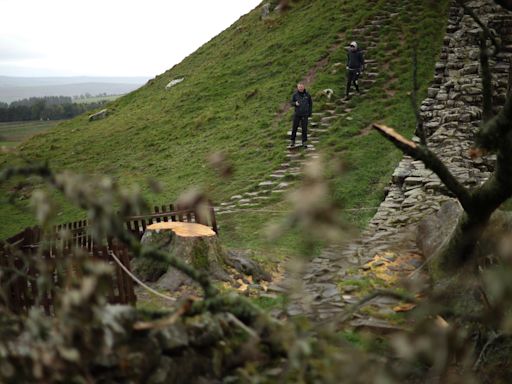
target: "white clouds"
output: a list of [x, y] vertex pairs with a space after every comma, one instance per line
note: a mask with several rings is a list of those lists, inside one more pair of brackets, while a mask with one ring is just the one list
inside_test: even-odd
[[0, 75], [15, 75], [19, 68], [19, 75], [27, 76], [32, 69], [33, 76], [56, 75], [154, 76], [171, 67], [231, 24], [239, 17], [259, 4], [260, 0], [148, 0], [143, 1], [125, 0], [90, 0], [86, 2], [67, 0], [0, 0], [2, 19], [0, 26]]

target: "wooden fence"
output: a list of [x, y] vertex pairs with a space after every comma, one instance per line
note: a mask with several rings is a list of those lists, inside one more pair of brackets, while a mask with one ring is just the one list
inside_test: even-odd
[[207, 211], [203, 212], [198, 209], [189, 209], [171, 204], [169, 205], [155, 206], [151, 214], [130, 217], [125, 221], [128, 230], [140, 239], [146, 229], [146, 227], [154, 223], [171, 221], [186, 222], [193, 222], [209, 226], [218, 234], [218, 227], [216, 221], [213, 205], [209, 201]]
[[[37, 227], [28, 228], [8, 239], [0, 249], [0, 303], [17, 313], [26, 313], [33, 305], [41, 306], [48, 315], [54, 314], [55, 295], [56, 290], [65, 287], [66, 281], [70, 274], [81, 274], [70, 262], [72, 250], [80, 249], [83, 254], [97, 260], [101, 260], [113, 266], [113, 272], [109, 286], [108, 299], [111, 303], [133, 304], [136, 300], [133, 281], [111, 257], [109, 252], [113, 252], [125, 267], [130, 271], [130, 261], [132, 257], [125, 246], [114, 239], [107, 241], [101, 245], [95, 244], [89, 232], [89, 223], [85, 220], [55, 226], [54, 231], [56, 235], [49, 240], [42, 241], [42, 230]], [[126, 228], [135, 236], [140, 239], [149, 224], [170, 221], [195, 222], [210, 226], [216, 233], [218, 230], [213, 208], [210, 202], [209, 209], [201, 214], [196, 209], [175, 208], [172, 204], [153, 208], [153, 212], [143, 215], [125, 218]], [[45, 275], [50, 284], [43, 289], [39, 287], [36, 280], [40, 275], [35, 265], [44, 264]]]

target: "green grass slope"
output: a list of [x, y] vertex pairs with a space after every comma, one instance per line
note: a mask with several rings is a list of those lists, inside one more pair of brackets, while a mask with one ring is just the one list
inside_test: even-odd
[[[362, 25], [385, 8], [393, 8], [401, 14], [389, 25], [383, 26], [379, 37], [378, 60], [386, 65], [380, 71], [379, 81], [363, 100], [353, 100], [353, 120], [337, 121], [330, 133], [323, 137], [319, 148], [329, 156], [342, 155], [351, 165], [351, 171], [343, 180], [336, 183], [335, 197], [350, 208], [375, 207], [382, 197], [382, 190], [401, 155], [375, 134], [359, 135], [360, 131], [373, 121], [380, 120], [410, 134], [414, 126], [414, 117], [406, 94], [411, 88], [411, 47], [416, 41], [419, 46], [419, 80], [424, 94], [440, 49], [447, 16], [448, 1], [398, 0], [363, 1], [359, 0], [300, 0], [286, 13], [262, 22], [259, 8], [246, 15], [183, 61], [139, 89], [108, 104], [110, 115], [104, 120], [89, 123], [85, 115], [58, 125], [46, 134], [36, 136], [19, 146], [19, 153], [0, 156], [0, 167], [20, 163], [20, 158], [36, 161], [49, 161], [53, 167], [94, 174], [109, 174], [125, 185], [138, 184], [148, 199], [155, 204], [168, 203], [190, 186], [199, 186], [208, 192], [215, 201], [220, 202], [257, 184], [284, 160], [285, 134], [290, 125], [289, 113], [276, 117], [283, 104], [287, 102], [296, 84], [322, 59], [327, 60], [308, 89], [314, 94], [325, 88], [333, 88], [339, 96], [343, 89], [344, 71], [333, 73], [333, 64], [345, 60], [342, 48], [327, 53], [341, 32], [350, 41], [352, 29]], [[227, 244], [235, 246], [259, 246], [258, 232], [268, 219], [264, 216], [249, 212], [243, 215], [221, 217]], [[0, 209], [2, 220], [0, 239], [34, 223], [21, 196], [15, 196], [16, 205], [9, 205], [4, 197]], [[207, 164], [207, 155], [217, 151], [226, 152], [236, 172], [228, 182], [219, 180]], [[62, 204], [59, 219], [63, 221], [82, 216], [80, 212]], [[145, 181], [149, 178], [160, 180], [164, 193], [152, 195]], [[370, 209], [353, 215], [354, 221], [362, 225], [372, 213]], [[285, 210], [286, 203], [274, 200], [266, 209]], [[182, 77], [186, 80], [169, 90], [164, 89], [169, 81]], [[12, 186], [3, 186], [2, 195], [12, 190]]]

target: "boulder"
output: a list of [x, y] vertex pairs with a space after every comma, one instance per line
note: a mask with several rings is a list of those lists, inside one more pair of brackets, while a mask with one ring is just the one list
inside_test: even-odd
[[89, 115], [88, 119], [89, 121], [93, 121], [100, 120], [106, 118], [109, 112], [108, 109], [104, 109], [96, 113]]
[[166, 85], [165, 89], [168, 90], [175, 86], [176, 85], [184, 81], [186, 79], [184, 78], [177, 78], [172, 80]]

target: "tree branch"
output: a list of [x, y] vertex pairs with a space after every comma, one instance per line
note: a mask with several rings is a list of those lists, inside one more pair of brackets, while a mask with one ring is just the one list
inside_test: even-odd
[[495, 0], [496, 3], [500, 5], [504, 8], [508, 10], [512, 11], [512, 0]]
[[487, 51], [487, 56], [494, 56], [498, 54], [501, 50], [501, 44], [497, 40], [493, 33], [489, 29], [480, 19], [473, 11], [472, 9], [467, 6], [465, 0], [456, 0], [457, 3], [463, 8], [464, 12], [472, 18], [478, 25], [482, 30], [485, 36], [484, 40], [490, 39], [494, 47], [494, 51]]
[[416, 134], [420, 139], [422, 145], [426, 146], [426, 134], [419, 110], [418, 106], [417, 97], [419, 88], [418, 79], [417, 49], [414, 45], [413, 52], [413, 58], [412, 56], [413, 64], [413, 87], [410, 100], [413, 110], [415, 114], [416, 122]]
[[475, 142], [478, 148], [487, 150], [488, 151], [496, 151], [503, 144], [503, 140], [512, 128], [510, 123], [512, 120], [512, 98], [508, 97], [504, 106], [500, 112], [494, 117], [483, 125], [475, 138]]
[[509, 60], [509, 71], [508, 75], [507, 92], [507, 98], [510, 98], [512, 95], [512, 60]]
[[490, 120], [493, 116], [492, 105], [492, 77], [489, 65], [489, 56], [487, 50], [486, 43], [486, 39], [484, 33], [481, 33], [480, 38], [481, 38], [480, 45], [480, 61], [482, 73], [483, 99], [483, 105], [482, 103], [483, 111], [483, 124]]
[[491, 331], [489, 337], [487, 341], [480, 352], [478, 358], [475, 362], [473, 366], [473, 371], [477, 371], [480, 365], [483, 361], [485, 357], [485, 355], [487, 351], [493, 343], [494, 343], [501, 338], [505, 336], [505, 334], [498, 332]]
[[412, 157], [416, 160], [422, 160], [425, 166], [434, 172], [451, 192], [457, 197], [463, 207], [467, 211], [471, 211], [472, 199], [468, 190], [461, 184], [458, 181], [437, 156], [427, 148], [423, 146], [419, 146], [415, 143], [405, 138], [390, 127], [378, 124], [373, 124], [373, 128], [383, 135], [386, 139], [390, 141], [399, 149], [406, 154]]

